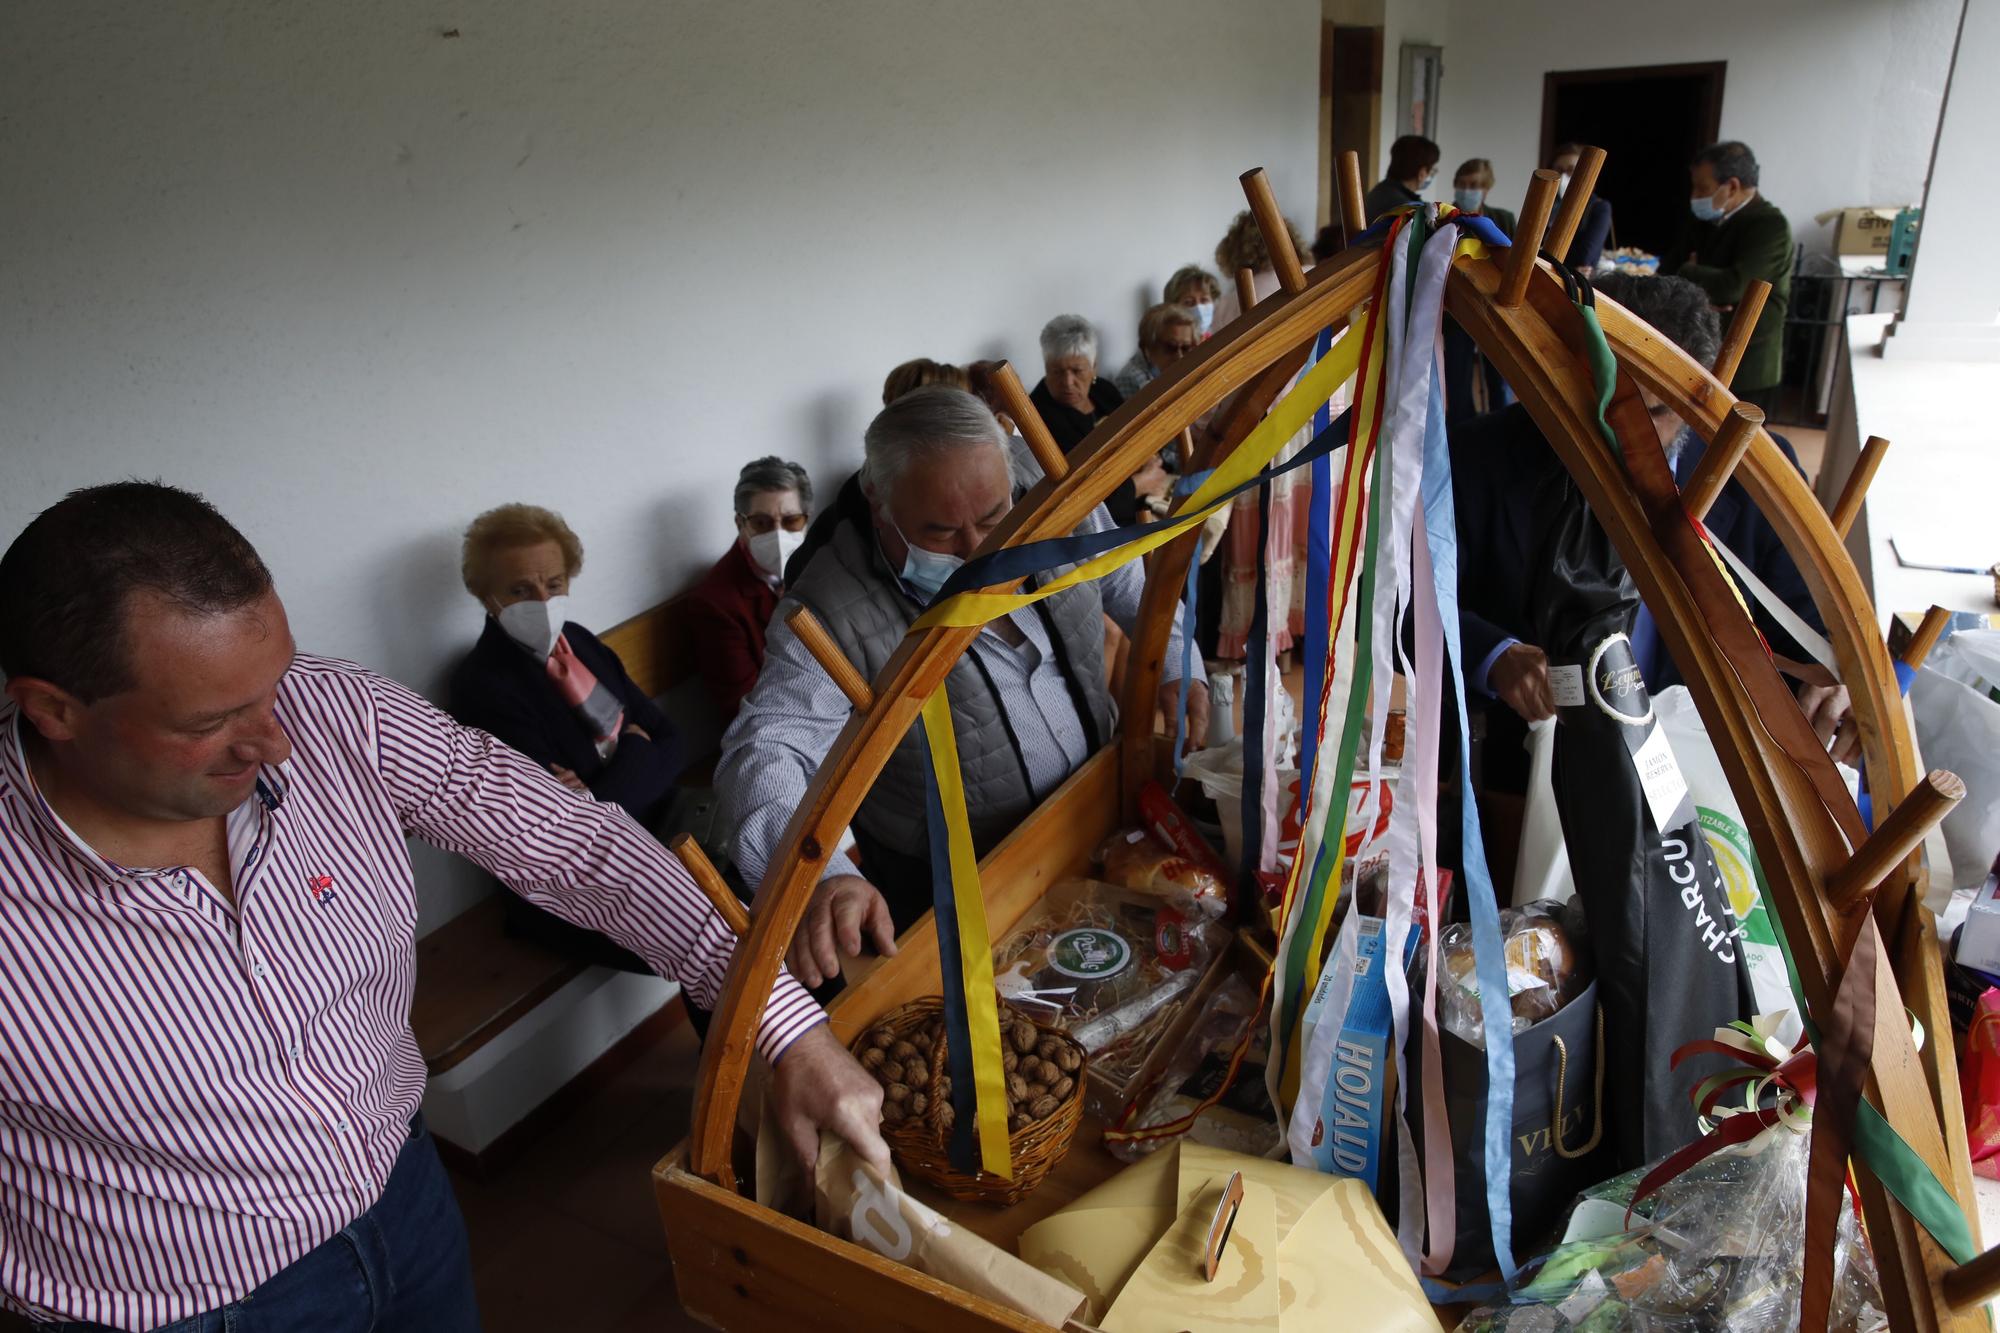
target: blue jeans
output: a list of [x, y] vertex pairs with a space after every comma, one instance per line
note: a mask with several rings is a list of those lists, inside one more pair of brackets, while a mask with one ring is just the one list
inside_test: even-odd
[[[343, 1230], [279, 1272], [239, 1301], [162, 1327], [155, 1333], [477, 1333], [480, 1327], [463, 1219], [433, 1142], [419, 1114], [378, 1202]], [[106, 1326], [83, 1323], [41, 1325], [65, 1333], [95, 1333]]]

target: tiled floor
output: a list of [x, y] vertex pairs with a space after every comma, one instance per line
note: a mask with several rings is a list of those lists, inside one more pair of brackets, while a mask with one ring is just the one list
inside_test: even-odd
[[452, 1172], [468, 1228], [477, 1289], [486, 1333], [542, 1333], [556, 1329], [591, 1329], [611, 1333], [701, 1328], [679, 1306], [650, 1181], [651, 1166], [687, 1131], [699, 1047], [685, 1023], [520, 1152], [510, 1163], [484, 1181]]

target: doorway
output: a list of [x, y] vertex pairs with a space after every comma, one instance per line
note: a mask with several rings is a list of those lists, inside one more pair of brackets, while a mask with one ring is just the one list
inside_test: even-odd
[[1339, 154], [1349, 150], [1357, 152], [1364, 190], [1377, 179], [1377, 160], [1380, 131], [1383, 49], [1383, 28], [1328, 22], [1323, 23], [1322, 72], [1323, 143], [1328, 147], [1323, 155], [1321, 221], [1337, 221], [1339, 214], [1334, 195]]
[[1556, 145], [1570, 140], [1602, 147], [1608, 155], [1594, 193], [1610, 202], [1613, 210], [1613, 245], [1635, 247], [1663, 257], [1688, 213], [1688, 163], [1696, 152], [1719, 139], [1726, 62], [1554, 72], [1545, 75], [1540, 162], [1547, 164]]

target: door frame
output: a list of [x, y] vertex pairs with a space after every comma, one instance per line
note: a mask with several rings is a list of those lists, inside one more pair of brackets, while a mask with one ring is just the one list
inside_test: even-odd
[[1538, 165], [1547, 166], [1555, 147], [1554, 126], [1556, 96], [1561, 89], [1572, 86], [1643, 79], [1705, 77], [1708, 94], [1701, 107], [1703, 142], [1712, 143], [1719, 141], [1721, 112], [1726, 82], [1727, 61], [1712, 61], [1545, 72]]

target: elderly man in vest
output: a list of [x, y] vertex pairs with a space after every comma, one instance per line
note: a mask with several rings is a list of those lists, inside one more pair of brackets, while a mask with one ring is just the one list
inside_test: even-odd
[[[721, 799], [719, 827], [734, 829], [736, 866], [750, 885], [761, 884], [788, 820], [851, 713], [845, 697], [784, 623], [795, 605], [808, 606], [863, 675], [873, 679], [951, 572], [978, 548], [1040, 472], [1023, 444], [1007, 436], [982, 401], [955, 387], [930, 386], [901, 397], [878, 414], [866, 433], [864, 466], [816, 527], [770, 625], [764, 670], [725, 738], [716, 780]], [[947, 678], [968, 812], [977, 851], [983, 855], [1114, 734], [1117, 710], [1106, 685], [1102, 626], [1105, 613], [1130, 633], [1136, 621], [1144, 575], [1136, 562], [987, 625]], [[831, 856], [789, 959], [809, 986], [838, 976], [840, 955], [858, 956], [867, 942], [883, 955], [893, 953], [895, 936], [930, 907], [922, 740], [914, 728], [896, 748], [854, 819], [854, 851]], [[1176, 708], [1181, 655], [1178, 626], [1167, 653], [1161, 706]], [[1204, 735], [1208, 703], [1205, 685], [1190, 687], [1189, 735]], [[1088, 531], [1110, 526], [1101, 506], [1083, 526]]]

